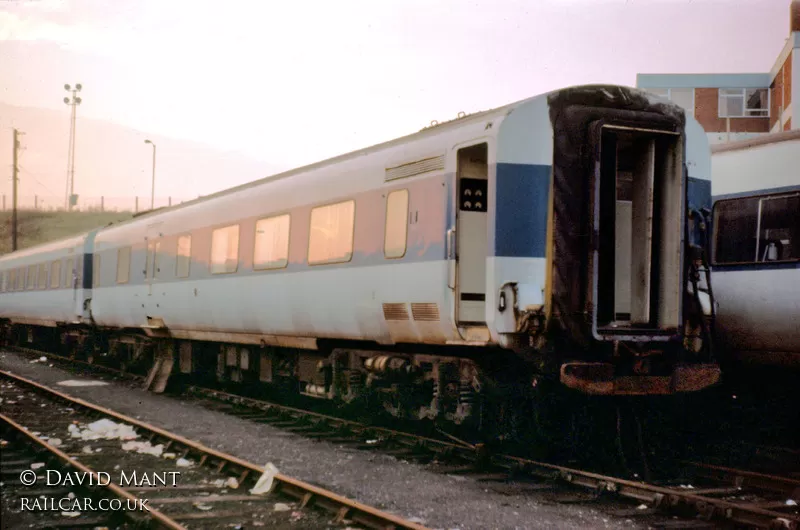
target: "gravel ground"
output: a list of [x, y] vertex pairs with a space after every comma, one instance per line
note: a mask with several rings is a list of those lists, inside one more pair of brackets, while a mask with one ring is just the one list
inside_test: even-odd
[[[467, 477], [436, 474], [419, 465], [389, 456], [350, 449], [326, 442], [315, 441], [265, 425], [258, 424], [185, 403], [175, 398], [158, 395], [113, 383], [106, 386], [59, 388], [66, 393], [132, 416], [222, 451], [259, 464], [273, 463], [282, 473], [326, 488], [345, 496], [437, 529], [517, 529], [558, 528], [570, 529], [605, 528], [648, 528], [646, 521], [632, 515], [637, 510], [631, 510], [630, 518], [615, 516], [591, 506], [557, 503], [546, 495], [528, 494], [511, 496], [493, 491], [486, 485]], [[51, 385], [70, 379], [86, 379], [14, 353], [0, 353], [0, 368]]]

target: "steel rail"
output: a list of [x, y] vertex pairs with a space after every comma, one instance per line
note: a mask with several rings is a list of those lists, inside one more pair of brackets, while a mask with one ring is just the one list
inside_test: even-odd
[[[28, 442], [34, 446], [34, 452], [38, 449], [51, 454], [68, 466], [92, 477], [98, 488], [104, 488], [121, 500], [139, 502], [138, 498], [112, 482], [101, 486], [100, 476], [96, 471], [71, 457], [56, 447], [49, 444], [34, 434], [25, 427], [4, 414], [0, 413], [0, 422], [4, 423], [19, 434], [26, 438]], [[187, 530], [184, 526], [169, 517], [155, 508], [148, 508], [148, 512], [141, 512], [123, 511], [124, 515], [134, 520], [141, 518], [148, 519], [157, 524], [159, 528], [163, 528], [171, 530]]]
[[[697, 514], [709, 519], [717, 518], [761, 528], [777, 528], [789, 530], [800, 530], [800, 517], [749, 504], [740, 504], [686, 490], [673, 489], [533, 460], [505, 454], [488, 454], [484, 445], [473, 445], [459, 441], [455, 443], [379, 427], [368, 426], [354, 421], [202, 387], [190, 386], [188, 391], [202, 396], [267, 411], [273, 410], [301, 419], [310, 418], [334, 428], [345, 427], [357, 433], [366, 433], [385, 436], [385, 441], [457, 455], [469, 461], [477, 460], [505, 470], [510, 474], [525, 473], [547, 479], [563, 480], [571, 484], [602, 492], [612, 493], [641, 502], [648, 502], [661, 509], [693, 508]], [[727, 475], [707, 476], [716, 480], [730, 479], [730, 486], [736, 486], [736, 476], [750, 478], [749, 485], [770, 491], [787, 492], [787, 488], [777, 485], [791, 483], [792, 479], [781, 482], [782, 478], [757, 473], [714, 466], [717, 472], [728, 470]], [[693, 463], [688, 463], [699, 469], [704, 465]], [[89, 364], [100, 369], [100, 365]]]
[[599, 474], [505, 455], [491, 457], [494, 463], [504, 464], [510, 468], [516, 468], [545, 477], [558, 477], [570, 483], [593, 489], [599, 493], [606, 491], [640, 501], [651, 502], [657, 508], [679, 508], [683, 506], [694, 508], [698, 514], [707, 519], [717, 518], [761, 528], [796, 530], [800, 527], [800, 516], [783, 513], [750, 505], [736, 503], [708, 496], [695, 494], [689, 490], [683, 491]]
[[[259, 477], [265, 470], [261, 467], [234, 456], [226, 454], [160, 428], [53, 389], [24, 377], [0, 369], [0, 376], [33, 389], [48, 396], [120, 421], [134, 426], [156, 437], [160, 437], [184, 447], [184, 458], [189, 454], [194, 453], [200, 455], [200, 465], [216, 463], [218, 472], [231, 467], [240, 471], [239, 483], [252, 476]], [[425, 527], [388, 513], [294, 478], [278, 473], [273, 478], [277, 488], [283, 493], [301, 500], [301, 508], [311, 504], [324, 508], [336, 515], [335, 521], [340, 522], [346, 518], [370, 528], [393, 529], [427, 530]]]
[[682, 463], [695, 469], [695, 473], [699, 476], [715, 480], [722, 480], [727, 481], [738, 486], [751, 485], [760, 489], [772, 491], [785, 494], [800, 493], [800, 479], [770, 475], [721, 466], [696, 462], [682, 462]]

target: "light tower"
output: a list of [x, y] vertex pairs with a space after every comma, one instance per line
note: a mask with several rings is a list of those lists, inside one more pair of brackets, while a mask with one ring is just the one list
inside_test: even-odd
[[64, 89], [71, 93], [71, 97], [64, 97], [64, 103], [71, 106], [70, 138], [69, 142], [68, 169], [67, 185], [65, 205], [65, 210], [71, 210], [73, 206], [77, 204], [77, 198], [74, 194], [74, 177], [75, 153], [76, 111], [77, 106], [81, 104], [82, 99], [76, 94], [82, 90], [82, 86], [79, 82], [73, 89], [69, 84], [64, 84]]

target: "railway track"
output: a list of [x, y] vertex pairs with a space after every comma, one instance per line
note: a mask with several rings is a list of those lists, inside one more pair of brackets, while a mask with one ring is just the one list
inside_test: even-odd
[[[485, 447], [456, 440], [435, 439], [405, 432], [367, 425], [351, 420], [205, 388], [195, 386], [186, 388], [186, 393], [196, 398], [198, 404], [251, 421], [264, 423], [308, 437], [352, 445], [363, 450], [383, 452], [397, 457], [437, 464], [439, 471], [451, 474], [467, 474], [478, 480], [498, 484], [530, 479], [565, 484], [588, 489], [596, 495], [614, 495], [647, 505], [650, 509], [702, 519], [760, 528], [800, 529], [800, 479], [766, 474], [695, 462], [684, 462], [687, 475], [675, 483], [644, 483], [505, 454], [489, 453]], [[91, 369], [105, 371], [100, 365], [82, 363]], [[34, 350], [27, 350], [31, 353], [55, 356]], [[109, 369], [121, 376], [126, 373]]]
[[19, 506], [20, 510], [7, 513], [8, 517], [34, 518], [39, 525], [62, 526], [65, 520], [71, 526], [97, 526], [132, 527], [145, 523], [150, 527], [174, 529], [249, 526], [308, 528], [358, 526], [364, 528], [425, 530], [422, 526], [343, 497], [319, 487], [282, 475], [272, 468], [259, 466], [209, 448], [175, 434], [74, 397], [5, 371], [0, 371], [3, 402], [0, 417], [3, 445], [2, 472], [5, 484], [16, 498], [3, 504]]

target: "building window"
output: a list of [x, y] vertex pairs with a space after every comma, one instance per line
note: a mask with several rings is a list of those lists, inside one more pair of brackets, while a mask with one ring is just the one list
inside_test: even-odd
[[647, 88], [646, 91], [652, 94], [666, 99], [670, 99], [670, 89], [652, 88]]
[[714, 264], [794, 261], [800, 259], [800, 193], [786, 195], [741, 198], [719, 201], [714, 208], [715, 243], [714, 248]]
[[116, 283], [121, 284], [128, 283], [130, 277], [131, 247], [118, 248], [117, 256], [117, 260]]
[[311, 215], [308, 256], [308, 263], [312, 265], [347, 262], [351, 260], [353, 251], [355, 201], [351, 200], [312, 209]]
[[178, 237], [177, 241], [176, 262], [176, 277], [181, 278], [188, 277], [190, 273], [191, 255], [191, 235], [183, 235]]
[[406, 252], [407, 240], [408, 218], [409, 194], [407, 189], [393, 191], [387, 196], [386, 207], [384, 254], [386, 258], [400, 258], [404, 256]]
[[59, 288], [60, 284], [61, 272], [61, 260], [57, 260], [50, 263], [50, 287], [56, 289], [54, 288]]
[[257, 270], [281, 268], [286, 267], [288, 262], [290, 224], [290, 214], [263, 219], [256, 222], [253, 264], [253, 268]]
[[43, 263], [38, 266], [38, 274], [37, 289], [47, 289], [47, 268], [48, 268], [46, 263]]
[[695, 99], [694, 98], [694, 88], [647, 88], [646, 91], [652, 94], [669, 100], [684, 109], [688, 115], [694, 116]]
[[212, 232], [211, 257], [211, 270], [212, 274], [230, 273], [235, 272], [238, 268], [239, 224], [217, 229]]
[[727, 89], [719, 88], [719, 118], [754, 117], [769, 117], [769, 90], [765, 88], [763, 89]]

